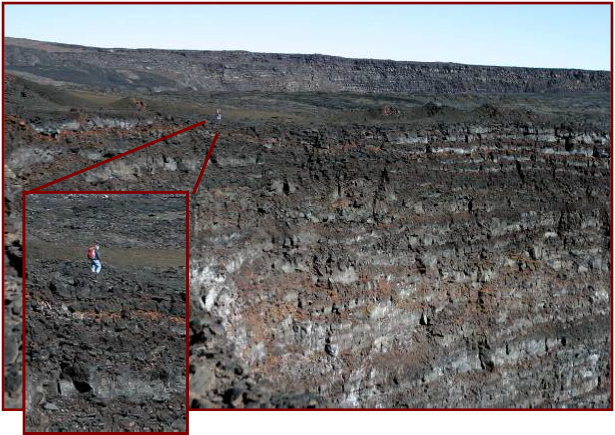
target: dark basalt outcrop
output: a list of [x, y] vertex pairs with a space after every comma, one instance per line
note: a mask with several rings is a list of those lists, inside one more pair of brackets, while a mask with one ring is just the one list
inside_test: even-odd
[[[15, 298], [19, 293], [21, 190], [33, 188], [204, 119], [208, 124], [52, 186], [53, 190], [192, 190], [214, 134], [221, 133], [196, 195], [191, 195], [189, 370], [190, 407], [484, 407], [611, 407], [610, 334], [610, 166], [611, 150], [609, 78], [608, 73], [358, 61], [324, 57], [146, 50], [113, 50], [9, 40], [8, 70], [19, 73], [6, 77], [6, 194], [5, 263]], [[57, 67], [104, 68], [107, 79], [76, 77]], [[4, 303], [10, 319], [18, 319], [21, 305], [9, 298]], [[19, 346], [18, 326], [11, 324], [6, 346]], [[19, 354], [13, 352], [8, 374], [18, 371]], [[215, 121], [216, 108], [222, 108], [223, 121]], [[275, 68], [286, 72], [263, 77]], [[19, 394], [19, 381], [8, 394]]]
[[448, 63], [397, 62], [388, 60], [350, 59], [323, 55], [273, 54], [232, 51], [223, 52], [138, 49], [105, 49], [10, 38], [5, 38], [5, 63], [8, 72], [59, 83], [67, 82], [109, 89], [145, 89], [155, 91], [183, 90], [228, 91], [318, 91], [335, 92], [344, 91], [378, 93], [396, 92], [413, 93], [527, 93], [578, 91], [608, 91], [610, 86], [610, 72], [604, 71], [477, 66]]

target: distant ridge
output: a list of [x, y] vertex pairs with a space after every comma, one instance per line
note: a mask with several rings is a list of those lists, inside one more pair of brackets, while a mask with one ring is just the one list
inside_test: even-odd
[[605, 92], [610, 90], [610, 72], [573, 69], [560, 69], [482, 66], [437, 62], [406, 62], [386, 60], [356, 59], [322, 55], [254, 53], [243, 51], [213, 51], [101, 48], [62, 44], [7, 37], [5, 41], [5, 71], [41, 82], [114, 90], [134, 89], [153, 92], [190, 90], [201, 91], [308, 91], [374, 93], [421, 93], [438, 94], [471, 93], [483, 94], [536, 93]]

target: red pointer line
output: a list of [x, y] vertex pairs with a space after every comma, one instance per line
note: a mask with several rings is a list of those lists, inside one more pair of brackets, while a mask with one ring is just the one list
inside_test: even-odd
[[35, 192], [72, 177], [122, 157], [147, 147], [197, 127], [206, 123], [206, 121], [202, 121], [195, 124], [145, 144], [130, 150], [108, 159], [100, 162], [63, 177], [51, 182], [50, 182], [31, 190], [30, 192]]
[[197, 190], [199, 185], [205, 169], [209, 160], [215, 144], [219, 134], [217, 133], [216, 133], [213, 140], [207, 155], [203, 166], [194, 188], [192, 194], [195, 194]]

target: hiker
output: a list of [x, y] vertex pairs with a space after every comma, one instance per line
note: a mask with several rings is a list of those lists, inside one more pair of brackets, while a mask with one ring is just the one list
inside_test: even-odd
[[216, 113], [217, 115], [216, 119], [219, 121], [223, 119], [222, 118], [221, 109], [217, 109]]
[[96, 273], [100, 273], [101, 267], [102, 267], [100, 259], [99, 249], [99, 245], [96, 245], [88, 248], [88, 252], [87, 254], [89, 261], [90, 259], [90, 264], [92, 272]]

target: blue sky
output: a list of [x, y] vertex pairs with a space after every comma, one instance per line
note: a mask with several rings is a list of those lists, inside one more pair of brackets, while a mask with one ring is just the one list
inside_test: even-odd
[[287, 53], [319, 53], [350, 57], [426, 61], [444, 61], [488, 65], [577, 68], [610, 70], [610, 10], [608, 5], [429, 5], [351, 5], [347, 6], [285, 5], [271, 6], [243, 5], [5, 5], [5, 35], [50, 41], [102, 47], [148, 48], [212, 50], [240, 50]]

